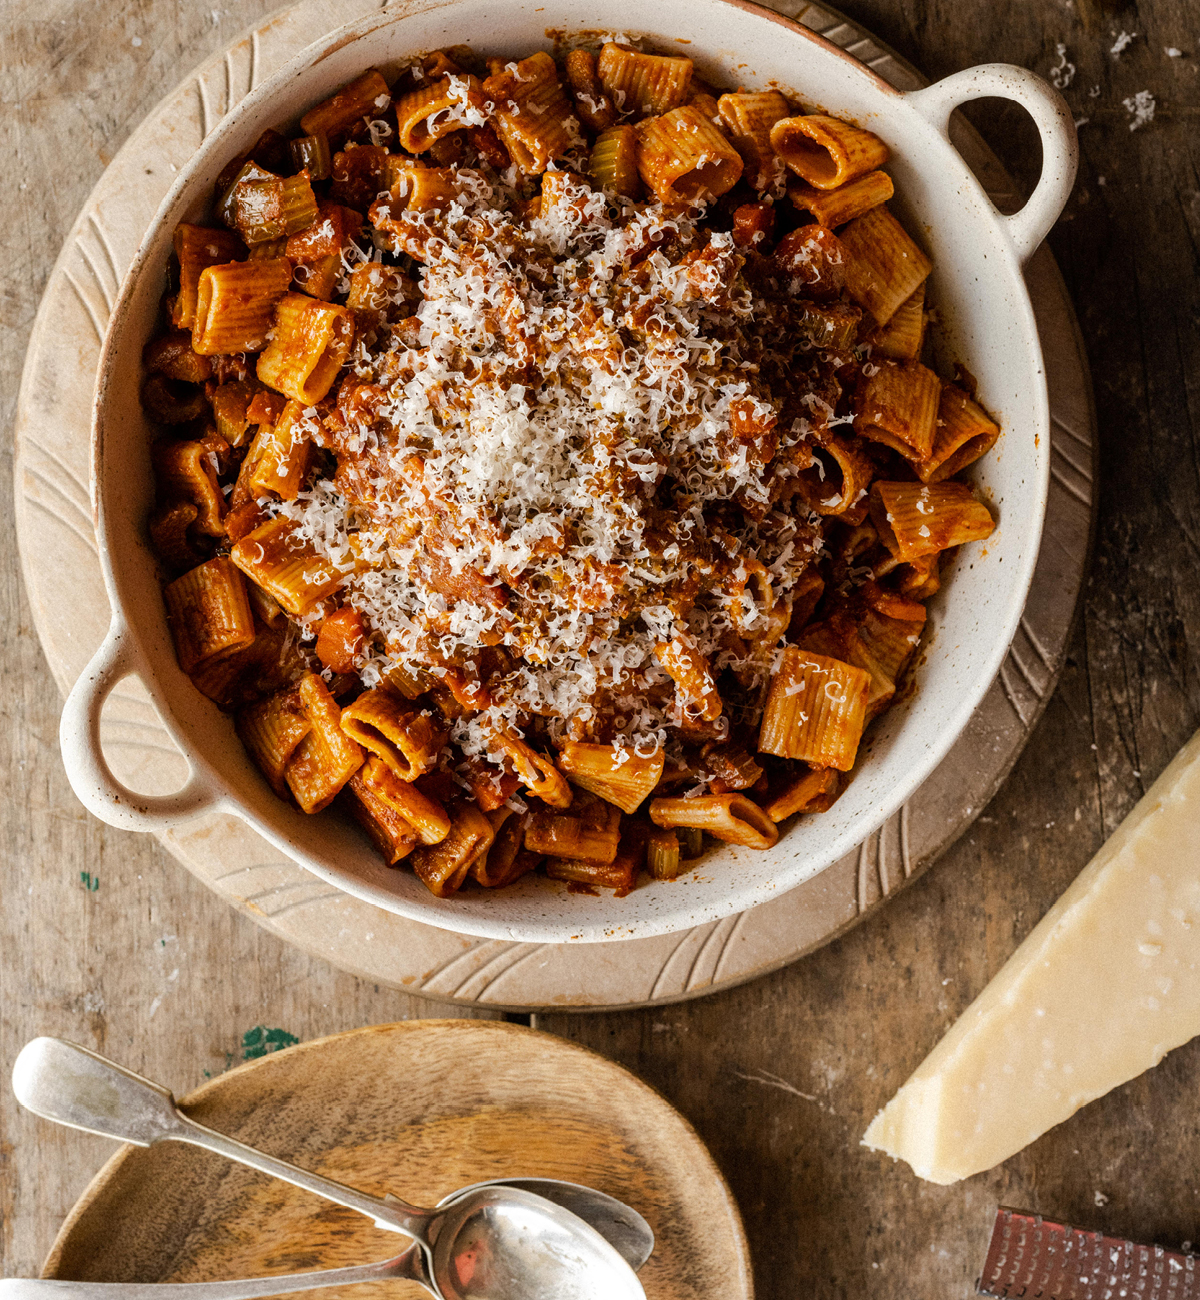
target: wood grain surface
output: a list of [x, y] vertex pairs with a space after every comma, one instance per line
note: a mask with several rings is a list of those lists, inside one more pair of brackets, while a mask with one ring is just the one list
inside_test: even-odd
[[[749, 1267], [737, 1211], [702, 1142], [661, 1097], [620, 1068], [560, 1039], [521, 1027], [454, 1020], [378, 1026], [335, 1036], [251, 1063], [211, 1081], [181, 1103], [192, 1119], [304, 1167], [378, 1196], [391, 1192], [414, 1205], [433, 1206], [451, 1192], [474, 1182], [517, 1174], [586, 1183], [637, 1208], [655, 1232], [655, 1251], [639, 1274], [649, 1300], [750, 1300]], [[343, 1207], [195, 1148], [169, 1143], [147, 1149], [128, 1147], [98, 1176], [55, 1244], [47, 1275], [104, 1281], [210, 1281], [334, 1267], [388, 1258], [404, 1248], [404, 1239]], [[314, 1292], [318, 1300], [415, 1299], [429, 1294], [416, 1283], [391, 1281]]]
[[[857, 1145], [867, 1121], [991, 976], [1200, 722], [1200, 436], [1200, 137], [1200, 29], [1194, 0], [1022, 0], [844, 0], [842, 8], [934, 78], [980, 61], [1007, 60], [1049, 74], [1062, 43], [1076, 72], [1065, 93], [1083, 124], [1080, 183], [1050, 242], [1076, 301], [1094, 372], [1101, 433], [1101, 505], [1094, 572], [1065, 678], [1015, 772], [971, 833], [925, 877], [851, 935], [777, 975], [694, 1004], [613, 1015], [538, 1017], [538, 1024], [625, 1064], [658, 1088], [698, 1127], [730, 1181], [745, 1216], [760, 1295], [930, 1300], [971, 1295], [996, 1203], [1016, 1204], [1089, 1227], [1171, 1245], [1200, 1240], [1200, 1109], [1196, 1087], [1200, 1042], [1180, 1050], [991, 1173], [952, 1188], [930, 1187]], [[144, 838], [104, 828], [84, 815], [62, 777], [55, 739], [59, 700], [33, 635], [18, 577], [9, 512], [0, 511], [7, 560], [0, 578], [4, 664], [0, 761], [10, 795], [0, 831], [0, 1067], [35, 1033], [64, 1033], [184, 1091], [242, 1058], [352, 1026], [446, 1011], [369, 985], [291, 950], [238, 917]], [[0, 202], [0, 410], [10, 426], [25, 341], [44, 282], [68, 227], [107, 160], [147, 111], [189, 68], [274, 7], [273, 0], [38, 0], [8, 0], [0, 9], [0, 144], [7, 166]], [[0, 1096], [0, 1245], [6, 1274], [35, 1273], [68, 1209], [112, 1147], [19, 1114], [6, 1087]], [[1018, 110], [983, 102], [968, 113], [1026, 190], [1039, 168], [1036, 135]], [[1155, 119], [1135, 132], [1124, 102], [1144, 90], [1156, 98]], [[1136, 37], [1119, 56], [1110, 52], [1122, 30]], [[1096, 1033], [1104, 1033], [1103, 996], [1096, 997]]]

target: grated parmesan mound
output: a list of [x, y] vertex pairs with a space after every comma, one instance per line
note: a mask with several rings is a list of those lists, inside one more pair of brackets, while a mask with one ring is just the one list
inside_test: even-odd
[[[829, 351], [821, 314], [764, 271], [767, 261], [690, 216], [597, 193], [572, 173], [557, 173], [550, 209], [527, 221], [517, 175], [458, 168], [456, 201], [444, 212], [411, 214], [383, 194], [372, 210], [377, 245], [420, 262], [421, 301], [361, 340], [332, 410], [324, 410], [319, 442], [336, 456], [337, 472], [274, 508], [346, 576], [342, 596], [362, 614], [373, 634], [360, 676], [370, 686], [395, 668], [485, 688], [484, 711], [458, 722], [451, 737], [465, 754], [490, 757], [497, 726], [525, 735], [532, 722], [552, 739], [602, 740], [643, 754], [697, 732], [654, 654], [655, 646], [686, 631], [716, 670], [734, 669], [742, 694], [726, 701], [734, 723], [755, 724], [779, 633], [754, 644], [769, 622], [761, 586], [748, 581], [748, 559], [769, 570], [770, 598], [786, 618], [792, 587], [823, 550], [823, 524], [810, 506], [829, 490], [817, 448], [853, 415], [836, 415], [841, 388], [833, 372], [861, 357]], [[857, 308], [838, 307], [856, 325]]]

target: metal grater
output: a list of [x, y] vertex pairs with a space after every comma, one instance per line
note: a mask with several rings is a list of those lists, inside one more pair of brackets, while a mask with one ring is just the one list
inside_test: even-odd
[[978, 1295], [1015, 1300], [1200, 1300], [1200, 1271], [1196, 1255], [1136, 1243], [1046, 1220], [1042, 1216], [1000, 1207], [997, 1214], [985, 1263], [977, 1287]]

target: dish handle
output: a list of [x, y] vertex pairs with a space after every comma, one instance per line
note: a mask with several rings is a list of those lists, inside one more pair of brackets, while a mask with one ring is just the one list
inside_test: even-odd
[[69, 693], [61, 716], [59, 731], [60, 749], [67, 775], [75, 794], [90, 812], [109, 825], [142, 831], [161, 831], [185, 819], [216, 808], [223, 802], [223, 794], [193, 764], [184, 787], [168, 795], [149, 795], [131, 791], [114, 776], [103, 754], [100, 730], [101, 713], [108, 697], [121, 680], [130, 675], [144, 676], [142, 662], [121, 614], [114, 616], [107, 636]]
[[1050, 231], [1066, 203], [1074, 183], [1078, 161], [1078, 140], [1072, 113], [1061, 95], [1038, 75], [1015, 65], [996, 63], [976, 66], [948, 76], [928, 87], [905, 94], [906, 101], [949, 141], [949, 118], [954, 109], [968, 100], [986, 97], [1008, 98], [1024, 107], [1033, 119], [1040, 134], [1043, 154], [1040, 179], [1027, 202], [1017, 213], [1000, 217], [1022, 265], [1033, 254]]

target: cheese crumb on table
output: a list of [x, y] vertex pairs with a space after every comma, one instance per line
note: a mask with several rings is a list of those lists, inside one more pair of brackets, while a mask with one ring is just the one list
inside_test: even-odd
[[1141, 90], [1133, 96], [1123, 100], [1123, 105], [1133, 118], [1129, 125], [1129, 130], [1134, 131], [1154, 120], [1157, 105], [1153, 94], [1148, 90]]
[[946, 1185], [994, 1167], [1093, 1100], [1157, 1064], [1167, 1052], [1200, 1034], [1200, 732], [1195, 734], [1099, 852], [869, 1127], [862, 1144], [906, 1161], [921, 1178]]

